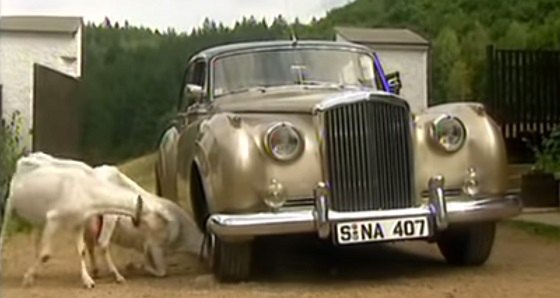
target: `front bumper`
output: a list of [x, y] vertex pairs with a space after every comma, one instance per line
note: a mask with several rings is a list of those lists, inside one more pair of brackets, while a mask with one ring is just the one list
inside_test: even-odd
[[434, 225], [433, 232], [445, 230], [449, 225], [462, 224], [490, 221], [496, 221], [518, 215], [522, 209], [522, 202], [517, 194], [505, 194], [501, 196], [478, 196], [474, 199], [462, 201], [447, 202], [444, 196], [443, 177], [435, 177], [430, 180], [429, 187], [430, 193], [428, 203], [419, 207], [400, 209], [353, 212], [337, 212], [328, 208], [328, 198], [326, 188], [320, 184], [315, 192], [315, 204], [314, 208], [307, 210], [268, 212], [236, 215], [216, 214], [210, 216], [207, 223], [209, 230], [214, 234], [220, 237], [231, 238], [240, 238], [269, 235], [296, 234], [317, 232], [320, 238], [326, 239], [331, 235], [334, 225], [341, 222], [427, 216]]

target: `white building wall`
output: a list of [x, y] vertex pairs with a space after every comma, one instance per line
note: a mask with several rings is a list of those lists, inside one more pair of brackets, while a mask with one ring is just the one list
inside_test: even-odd
[[386, 74], [399, 70], [401, 81], [403, 86], [399, 95], [408, 101], [413, 111], [418, 111], [427, 107], [428, 103], [428, 54], [426, 50], [392, 49], [391, 48], [375, 50], [380, 59]]
[[[401, 45], [382, 45], [368, 44], [367, 46], [376, 52], [381, 62], [386, 74], [396, 71], [400, 73], [401, 82], [403, 86], [401, 90], [400, 96], [407, 100], [411, 107], [412, 111], [418, 111], [428, 106], [428, 88], [429, 84], [428, 69], [429, 62], [428, 53], [428, 49], [425, 47]], [[348, 41], [345, 37], [337, 33], [336, 40], [341, 41]]]
[[[33, 96], [33, 63], [41, 64], [69, 75], [77, 77], [81, 75], [81, 29], [78, 34], [62, 33], [0, 32], [0, 81], [3, 86], [3, 118], [8, 119], [15, 110], [20, 111], [24, 121], [23, 126], [23, 132], [29, 132], [32, 126]], [[27, 136], [27, 145], [31, 145], [31, 139]]]

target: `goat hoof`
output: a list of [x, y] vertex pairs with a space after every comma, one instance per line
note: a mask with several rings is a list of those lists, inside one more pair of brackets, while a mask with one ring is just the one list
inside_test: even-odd
[[87, 289], [91, 289], [95, 287], [95, 283], [93, 279], [89, 278], [87, 278], [83, 280], [84, 287]]
[[122, 276], [116, 276], [115, 281], [116, 279], [116, 283], [121, 284], [126, 282], [126, 279]]
[[34, 277], [32, 275], [28, 275], [26, 274], [23, 279], [22, 285], [24, 286], [22, 287], [29, 287], [33, 285], [34, 283]]
[[129, 271], [137, 271], [142, 269], [142, 266], [138, 264], [132, 263], [134, 262], [131, 262], [126, 265], [126, 270]]

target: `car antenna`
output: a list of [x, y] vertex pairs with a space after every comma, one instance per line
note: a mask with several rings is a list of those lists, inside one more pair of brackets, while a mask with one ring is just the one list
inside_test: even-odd
[[292, 46], [297, 46], [298, 41], [297, 36], [294, 29], [292, 28], [290, 28], [291, 42], [292, 40]]
[[[292, 46], [294, 47], [297, 46], [298, 41], [294, 26], [293, 22], [292, 24], [290, 24], [288, 23], [288, 28], [290, 32], [290, 38], [292, 42]], [[285, 10], [287, 14], [289, 14], [290, 6], [288, 3], [289, 0], [284, 0]], [[288, 16], [287, 20], [289, 23], [289, 18]]]

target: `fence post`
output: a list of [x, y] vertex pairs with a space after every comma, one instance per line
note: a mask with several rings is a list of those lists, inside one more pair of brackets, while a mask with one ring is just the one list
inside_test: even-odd
[[486, 67], [487, 75], [486, 90], [484, 100], [487, 110], [488, 108], [492, 113], [494, 109], [492, 104], [495, 99], [495, 95], [493, 91], [495, 90], [494, 66], [494, 46], [491, 44], [487, 46], [486, 54], [487, 58]]

